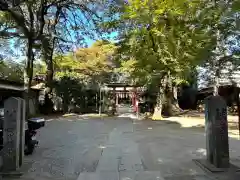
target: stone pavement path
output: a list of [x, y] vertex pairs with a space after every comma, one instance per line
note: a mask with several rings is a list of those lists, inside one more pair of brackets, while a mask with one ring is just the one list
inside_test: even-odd
[[[215, 176], [204, 171], [192, 161], [194, 159], [205, 158], [206, 153], [205, 146], [204, 128], [193, 127], [183, 127], [178, 122], [168, 121], [148, 121], [119, 117], [111, 118], [97, 119], [74, 117], [68, 117], [49, 120], [44, 128], [38, 132], [39, 146], [36, 150], [33, 155], [25, 158], [26, 163], [23, 168], [24, 175], [19, 179], [24, 180], [122, 180], [239, 180], [240, 176], [231, 177], [227, 176]], [[236, 139], [230, 138], [230, 155], [233, 163], [240, 167], [240, 142]]]
[[24, 173], [20, 180], [76, 180], [80, 173], [81, 172], [94, 172], [102, 153], [103, 149], [101, 148], [105, 143], [108, 137], [108, 134], [116, 127], [120, 124], [129, 123], [126, 120], [120, 121], [96, 119], [96, 118], [91, 119], [86, 117], [70, 117], [66, 118], [62, 118], [50, 119], [46, 122], [46, 126], [38, 131], [37, 138], [40, 142], [34, 153], [30, 156], [26, 156], [24, 164], [20, 171]]
[[[165, 168], [161, 168], [161, 163], [155, 163], [151, 156], [152, 152], [150, 152], [158, 149], [151, 149], [145, 144], [139, 144], [135, 141], [140, 137], [134, 134], [137, 130], [134, 124], [142, 124], [136, 120], [135, 122], [126, 124], [119, 126], [112, 131], [109, 135], [108, 140], [105, 145], [103, 152], [95, 172], [84, 172], [79, 175], [78, 180], [181, 180], [211, 180], [211, 178], [205, 175], [206, 174], [189, 159], [186, 159], [185, 162], [180, 160], [178, 163], [176, 160], [176, 166], [173, 164], [166, 164]], [[157, 150], [167, 153], [168, 150], [168, 156], [178, 156], [174, 150], [168, 148], [172, 148], [176, 145], [173, 144], [172, 146], [163, 146]], [[176, 172], [183, 168], [188, 171], [182, 172]], [[166, 161], [170, 157], [165, 156], [162, 161]], [[148, 131], [152, 129], [152, 127], [148, 127]], [[175, 143], [174, 141], [171, 143]]]

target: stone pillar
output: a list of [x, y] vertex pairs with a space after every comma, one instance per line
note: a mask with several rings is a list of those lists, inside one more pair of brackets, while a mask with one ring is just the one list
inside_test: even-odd
[[205, 121], [206, 141], [207, 157], [207, 161], [215, 166], [215, 167], [220, 168], [228, 168], [229, 166], [229, 152], [228, 133], [227, 112], [227, 107], [226, 103], [222, 97], [218, 96], [209, 96], [209, 97], [205, 99]]
[[4, 125], [3, 134], [4, 146], [2, 152], [3, 165], [2, 170], [4, 172], [8, 172], [15, 171], [19, 168], [22, 163], [24, 151], [24, 141], [23, 137], [24, 132], [23, 128], [24, 126], [23, 121], [25, 121], [25, 106], [23, 100], [19, 98], [12, 98], [14, 97], [7, 99], [4, 103]]

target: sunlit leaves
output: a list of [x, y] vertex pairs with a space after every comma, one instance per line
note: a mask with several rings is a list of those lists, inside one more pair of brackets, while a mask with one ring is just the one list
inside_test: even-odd
[[[212, 28], [214, 28], [214, 23], [219, 21], [221, 13], [221, 9], [214, 8], [214, 3], [203, 0], [192, 1], [182, 0], [170, 0], [166, 1], [156, 0], [146, 0], [142, 1], [138, 0], [132, 0], [122, 9], [126, 10], [122, 14], [122, 23], [131, 21], [131, 24], [134, 24], [134, 28], [125, 33], [125, 41], [120, 45], [129, 47], [121, 50], [121, 53], [136, 60], [135, 67], [130, 66], [129, 70], [142, 68], [149, 74], [156, 74], [156, 72], [170, 72], [171, 75], [179, 78], [184, 77], [205, 58], [209, 56], [211, 51], [214, 47], [216, 42]], [[127, 65], [122, 63], [125, 67], [126, 70]]]
[[233, 6], [232, 4], [233, 10], [234, 12], [238, 12], [239, 14], [240, 8], [240, 1], [234, 1]]
[[96, 41], [91, 47], [87, 48], [81, 48], [77, 49], [75, 53], [70, 53], [67, 55], [59, 55], [54, 58], [55, 79], [56, 78], [58, 79], [65, 76], [74, 77], [86, 83], [97, 83], [95, 84], [106, 82], [108, 81], [113, 70], [114, 64], [113, 57], [112, 57], [115, 50], [115, 45], [106, 41]]
[[5, 61], [0, 61], [0, 79], [3, 79], [11, 81], [19, 82], [23, 82], [23, 72], [24, 68], [23, 64], [17, 63], [13, 61], [9, 60]]

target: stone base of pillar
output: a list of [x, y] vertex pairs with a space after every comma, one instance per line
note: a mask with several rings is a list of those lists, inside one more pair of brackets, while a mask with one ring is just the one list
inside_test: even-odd
[[240, 167], [234, 165], [230, 163], [229, 168], [218, 168], [214, 166], [214, 165], [210, 163], [205, 159], [194, 159], [193, 161], [202, 169], [205, 171], [213, 173], [227, 172], [231, 172], [230, 171], [234, 173], [234, 172], [237, 173], [235, 172], [240, 172]]
[[20, 178], [23, 174], [23, 172], [18, 172], [14, 171], [12, 172], [0, 172], [0, 180], [1, 180], [1, 176], [3, 178], [12, 178], [10, 179], [15, 178]]

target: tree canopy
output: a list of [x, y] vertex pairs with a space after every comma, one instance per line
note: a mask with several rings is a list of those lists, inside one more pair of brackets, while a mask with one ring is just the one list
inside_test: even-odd
[[54, 60], [55, 78], [59, 78], [63, 76], [71, 76], [80, 80], [86, 83], [99, 84], [109, 81], [112, 71], [113, 73], [114, 63], [113, 54], [115, 50], [115, 45], [107, 41], [96, 41], [91, 47], [85, 48], [81, 48], [77, 49], [74, 53], [70, 53], [66, 55], [55, 55]]
[[12, 81], [19, 82], [23, 83], [23, 77], [24, 65], [20, 63], [17, 63], [13, 61], [9, 60], [1, 60], [0, 63], [0, 79], [2, 79]]
[[[115, 29], [119, 32], [119, 37], [120, 41], [118, 50], [119, 54], [119, 58], [122, 66], [120, 70], [127, 73], [134, 79], [135, 83], [140, 82], [146, 85], [154, 83], [155, 85], [150, 87], [160, 87], [157, 102], [160, 112], [162, 103], [166, 102], [168, 109], [174, 101], [172, 89], [175, 84], [189, 80], [196, 68], [206, 63], [206, 60], [213, 62], [214, 52], [221, 47], [224, 48], [223, 43], [219, 44], [221, 37], [226, 44], [231, 39], [235, 41], [238, 35], [237, 27], [238, 21], [236, 18], [237, 6], [239, 2], [235, 0], [225, 1], [213, 1], [199, 0], [195, 1], [181, 0], [170, 0], [166, 1], [156, 0], [146, 0], [142, 1], [136, 0], [131, 0], [124, 3], [115, 2], [120, 8], [113, 12], [115, 18], [109, 22], [104, 23], [103, 27], [109, 29]], [[107, 15], [113, 16], [110, 11]], [[224, 58], [227, 55], [222, 54]]]

